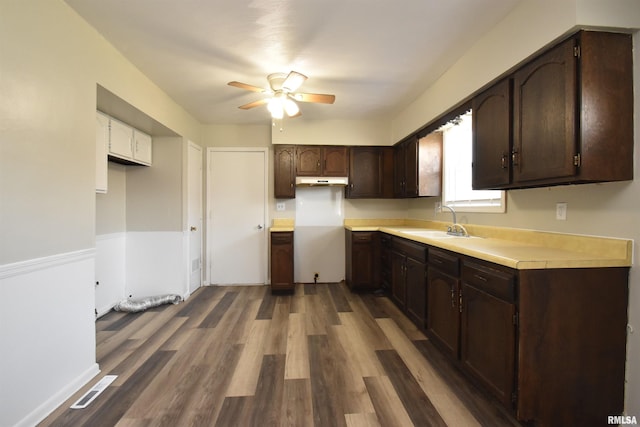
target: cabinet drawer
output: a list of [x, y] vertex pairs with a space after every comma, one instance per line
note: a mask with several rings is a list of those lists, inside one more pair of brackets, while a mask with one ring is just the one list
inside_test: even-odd
[[352, 235], [352, 241], [355, 242], [371, 242], [373, 238], [373, 233], [371, 232], [353, 232]]
[[510, 302], [515, 302], [515, 278], [513, 274], [493, 269], [489, 267], [473, 263], [464, 262], [462, 269], [462, 278], [463, 282], [473, 286], [497, 297]]
[[429, 248], [428, 261], [430, 265], [437, 269], [454, 277], [458, 277], [459, 273], [459, 258], [456, 256], [437, 249]]
[[293, 232], [272, 232], [271, 235], [271, 240], [272, 244], [289, 244], [293, 242]]
[[399, 238], [398, 239], [394, 238], [392, 241], [392, 248], [397, 252], [403, 253], [409, 257], [421, 262], [426, 262], [427, 250], [427, 246], [423, 245], [419, 243], [415, 243], [405, 239]]

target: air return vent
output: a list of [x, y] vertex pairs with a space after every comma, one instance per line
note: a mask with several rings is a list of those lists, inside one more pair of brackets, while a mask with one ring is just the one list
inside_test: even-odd
[[73, 409], [81, 409], [85, 408], [103, 392], [117, 377], [117, 375], [106, 375], [97, 383], [86, 393], [77, 401], [69, 408]]

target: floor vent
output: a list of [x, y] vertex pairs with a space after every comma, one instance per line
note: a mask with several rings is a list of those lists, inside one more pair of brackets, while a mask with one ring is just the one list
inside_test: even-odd
[[103, 392], [117, 377], [117, 375], [106, 375], [88, 391], [77, 401], [69, 408], [74, 409], [81, 409], [85, 408]]

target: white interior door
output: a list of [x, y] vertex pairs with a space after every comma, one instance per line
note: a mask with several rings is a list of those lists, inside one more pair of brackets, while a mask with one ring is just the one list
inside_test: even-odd
[[224, 285], [234, 284], [265, 284], [267, 267], [266, 210], [266, 193], [267, 150], [262, 148], [250, 149], [226, 148], [209, 148], [208, 157], [208, 182], [209, 224], [208, 232], [210, 272], [210, 283]]
[[189, 292], [192, 293], [202, 285], [202, 252], [203, 220], [202, 216], [203, 208], [203, 175], [202, 171], [203, 157], [202, 148], [194, 143], [189, 142], [188, 147], [188, 156], [187, 160], [188, 168], [188, 216], [189, 238]]

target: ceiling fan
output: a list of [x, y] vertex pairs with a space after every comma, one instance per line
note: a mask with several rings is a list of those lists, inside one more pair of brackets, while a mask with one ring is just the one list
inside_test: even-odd
[[269, 95], [269, 97], [239, 106], [240, 109], [246, 110], [266, 104], [269, 111], [274, 119], [282, 119], [285, 114], [289, 117], [296, 117], [302, 114], [296, 101], [303, 102], [333, 104], [335, 101], [335, 95], [296, 92], [297, 90], [308, 77], [294, 70], [289, 73], [274, 73], [267, 76], [269, 84], [269, 89], [259, 87], [235, 81], [228, 82], [228, 85], [255, 92], [263, 93]]

